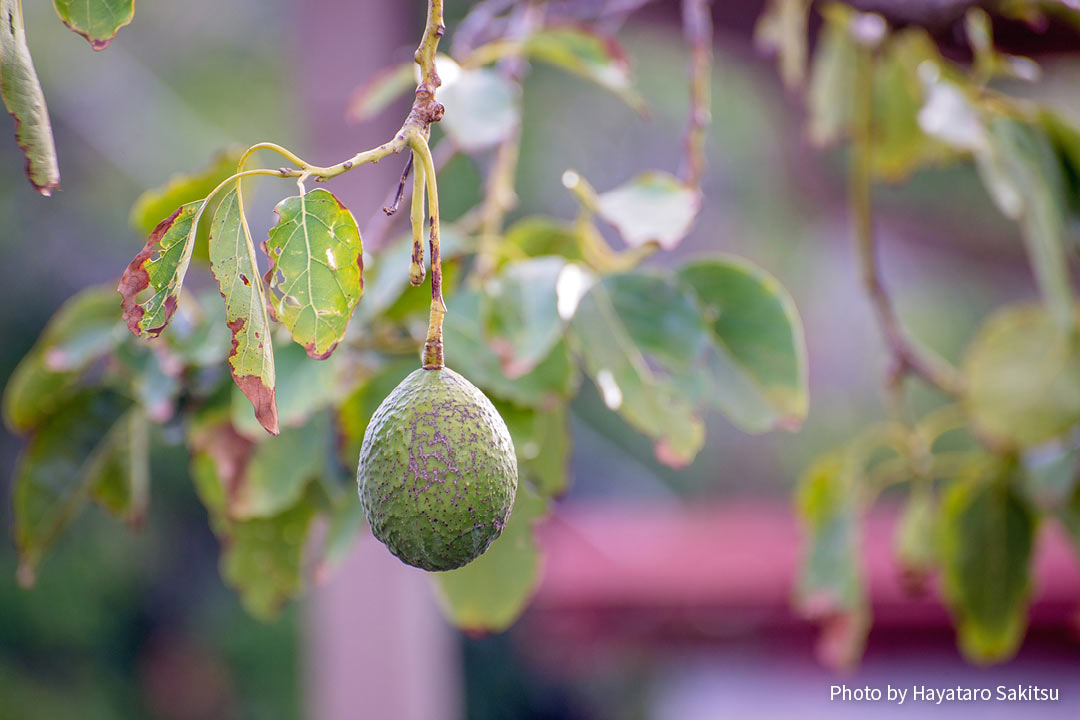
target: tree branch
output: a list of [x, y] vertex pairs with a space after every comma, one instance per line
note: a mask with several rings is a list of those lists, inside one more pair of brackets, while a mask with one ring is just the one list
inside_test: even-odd
[[711, 74], [713, 54], [713, 21], [711, 11], [711, 0], [682, 0], [682, 10], [685, 36], [690, 47], [690, 65], [691, 99], [690, 116], [685, 137], [685, 157], [681, 174], [688, 185], [700, 187], [706, 163], [706, 146], [707, 130], [711, 122]]

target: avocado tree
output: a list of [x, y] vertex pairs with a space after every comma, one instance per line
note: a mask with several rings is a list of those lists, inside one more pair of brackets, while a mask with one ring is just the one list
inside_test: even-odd
[[[138, 199], [131, 220], [149, 238], [114, 286], [85, 289], [62, 306], [11, 378], [4, 393], [4, 421], [30, 438], [14, 479], [15, 534], [22, 583], [31, 585], [49, 548], [86, 504], [94, 502], [135, 525], [143, 522], [151, 489], [149, 459], [162, 444], [183, 442], [190, 451], [192, 480], [221, 544], [221, 573], [253, 614], [268, 618], [302, 591], [308, 574], [333, 571], [366, 523], [404, 561], [428, 569], [450, 620], [471, 631], [502, 631], [522, 612], [536, 583], [540, 552], [532, 531], [568, 486], [569, 404], [587, 377], [609, 409], [650, 440], [657, 460], [676, 468], [689, 464], [703, 447], [705, 417], [714, 410], [748, 433], [798, 429], [809, 407], [803, 329], [791, 297], [767, 271], [731, 254], [698, 258], [673, 271], [642, 266], [651, 255], [675, 248], [695, 227], [705, 166], [713, 26], [708, 0], [683, 0], [692, 99], [682, 153], [672, 152], [672, 169], [646, 169], [616, 188], [599, 191], [570, 167], [561, 180], [580, 208], [574, 218], [529, 217], [512, 222], [522, 130], [521, 89], [531, 63], [551, 64], [617, 95], [632, 111], [643, 108], [617, 40], [580, 25], [557, 22], [546, 1], [476, 3], [444, 55], [443, 0], [430, 0], [415, 62], [379, 72], [351, 104], [350, 115], [361, 122], [416, 87], [401, 129], [383, 144], [322, 167], [271, 141], [222, 151], [202, 170], [178, 175]], [[1057, 113], [990, 88], [997, 77], [1030, 77], [1034, 63], [995, 51], [986, 12], [972, 9], [963, 22], [974, 59], [961, 65], [944, 59], [929, 34], [838, 3], [819, 8], [825, 23], [811, 63], [807, 57], [808, 0], [772, 0], [758, 25], [760, 44], [778, 52], [785, 84], [805, 89], [811, 137], [820, 144], [849, 143], [851, 210], [862, 277], [893, 361], [886, 376], [894, 415], [813, 464], [799, 484], [798, 503], [808, 535], [797, 605], [824, 623], [823, 658], [836, 666], [857, 662], [871, 621], [859, 559], [860, 518], [886, 486], [909, 488], [896, 553], [915, 583], [940, 570], [964, 652], [979, 662], [1010, 657], [1023, 635], [1033, 541], [1039, 518], [1057, 514], [1080, 535], [1080, 492], [1076, 488], [1080, 385], [1066, 227], [1079, 197], [1080, 133]], [[905, 332], [885, 290], [874, 246], [871, 182], [904, 180], [921, 167], [972, 160], [999, 208], [1019, 223], [1044, 302], [1003, 310], [985, 323], [961, 368], [953, 367]], [[48, 117], [26, 43], [18, 0], [2, 1], [9, 22], [0, 42], [0, 88], [26, 155], [29, 180], [46, 195], [60, 182]], [[364, 253], [358, 222], [324, 182], [398, 156], [405, 162], [384, 209], [392, 221], [407, 202], [411, 233]], [[439, 216], [438, 172], [458, 153], [490, 158], [481, 204], [449, 223]], [[61, 18], [100, 50], [132, 16], [132, 2], [54, 3]], [[256, 244], [244, 208], [248, 182], [293, 184], [267, 237]], [[917, 418], [904, 393], [907, 379], [924, 381], [941, 397], [934, 410]], [[219, 293], [183, 292], [187, 270], [212, 273]], [[1037, 15], [1041, 2], [1009, 2], [1000, 10]], [[282, 166], [251, 167], [255, 157], [272, 155]]]

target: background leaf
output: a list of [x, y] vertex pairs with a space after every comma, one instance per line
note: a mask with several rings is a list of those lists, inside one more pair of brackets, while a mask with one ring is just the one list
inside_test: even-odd
[[547, 501], [542, 499], [523, 483], [518, 489], [513, 510], [505, 529], [484, 554], [463, 568], [435, 575], [435, 583], [447, 615], [456, 626], [469, 633], [490, 633], [502, 631], [515, 621], [524, 609], [538, 579], [540, 558], [533, 532], [534, 523], [547, 512]]
[[103, 50], [108, 46], [119, 29], [132, 21], [134, 12], [134, 0], [53, 0], [54, 7], [61, 20], [75, 32], [87, 39], [95, 50]]
[[636, 247], [653, 241], [666, 251], [674, 248], [688, 234], [700, 207], [700, 194], [668, 173], [652, 171], [640, 174], [627, 183], [613, 190], [600, 194], [597, 198], [597, 213], [616, 228], [629, 246]]
[[311, 357], [322, 360], [328, 357], [344, 337], [346, 327], [363, 292], [363, 266], [361, 237], [354, 217], [330, 191], [321, 188], [280, 201], [276, 209], [280, 220], [270, 231], [265, 249], [271, 261], [269, 280], [271, 300], [276, 316], [289, 330], [294, 340], [305, 348]]
[[508, 137], [520, 124], [519, 88], [494, 69], [481, 68], [473, 70], [462, 70], [460, 76], [440, 89], [438, 96], [446, 111], [440, 124], [457, 145], [467, 152], [475, 152], [497, 145]]
[[808, 411], [808, 370], [803, 327], [792, 298], [774, 277], [747, 261], [731, 256], [694, 262], [678, 272], [679, 280], [693, 291], [703, 313], [711, 336], [711, 348], [707, 358], [706, 395], [712, 404], [747, 432], [762, 432], [778, 427], [794, 431], [800, 426]]
[[1036, 526], [1035, 517], [1014, 490], [1010, 481], [1012, 467], [989, 465], [982, 477], [955, 483], [947, 492], [942, 503], [942, 556], [944, 571], [944, 591], [955, 617], [961, 650], [972, 662], [983, 663], [1002, 661], [1013, 655], [1022, 639], [1026, 624], [1030, 579], [1029, 568]]
[[645, 110], [645, 102], [633, 87], [629, 63], [623, 50], [613, 38], [600, 35], [582, 27], [567, 25], [547, 27], [527, 37], [522, 48], [529, 58], [555, 66], [589, 80], [614, 93], [631, 107], [640, 112]]
[[0, 94], [8, 111], [16, 121], [16, 139], [26, 158], [26, 172], [31, 183], [40, 194], [48, 196], [59, 187], [60, 177], [50, 119], [43, 92], [27, 45], [21, 4], [19, 0], [0, 0], [0, 16], [7, 20], [0, 35]]

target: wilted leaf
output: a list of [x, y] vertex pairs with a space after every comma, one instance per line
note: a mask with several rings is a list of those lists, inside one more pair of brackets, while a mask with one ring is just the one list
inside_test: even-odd
[[61, 20], [72, 30], [87, 39], [95, 50], [103, 50], [108, 46], [119, 29], [132, 21], [134, 12], [134, 0], [53, 0], [54, 7]]
[[417, 84], [415, 78], [415, 63], [409, 62], [383, 69], [375, 74], [369, 81], [355, 91], [349, 101], [346, 110], [346, 118], [352, 122], [363, 122], [374, 118], [383, 110]]
[[835, 668], [849, 668], [861, 658], [869, 626], [869, 607], [860, 556], [861, 492], [858, 484], [859, 472], [852, 453], [835, 451], [820, 457], [800, 478], [797, 494], [797, 509], [804, 528], [806, 546], [796, 587], [795, 604], [800, 614], [824, 624], [818, 650], [823, 661]]
[[623, 287], [618, 280], [608, 278], [594, 285], [581, 301], [572, 322], [576, 343], [582, 354], [586, 371], [598, 388], [607, 407], [621, 415], [628, 423], [655, 441], [655, 454], [662, 462], [677, 467], [689, 465], [704, 443], [704, 427], [691, 402], [687, 400], [672, 382], [657, 375], [649, 366], [628, 322], [617, 310], [619, 302], [612, 298]]
[[761, 432], [775, 428], [797, 429], [806, 416], [808, 408], [808, 380], [806, 350], [802, 324], [792, 298], [776, 279], [760, 268], [740, 258], [725, 257], [691, 263], [679, 272], [679, 280], [692, 290], [706, 319], [706, 325], [711, 332], [711, 350], [707, 359], [707, 396], [712, 404], [747, 432]]
[[[133, 334], [153, 339], [162, 332], [174, 313], [190, 261], [197, 228], [196, 220], [204, 203], [200, 200], [182, 206], [159, 224], [151, 234], [143, 250], [138, 253], [125, 271], [117, 289], [122, 298], [123, 318]], [[137, 299], [148, 289], [151, 293], [142, 300]]]
[[956, 620], [961, 651], [974, 663], [1001, 662], [1014, 654], [1022, 639], [1027, 620], [1027, 606], [1031, 586], [1030, 563], [1037, 520], [1011, 485], [1012, 467], [992, 466], [980, 477], [955, 483], [944, 497], [942, 511], [942, 558], [944, 570], [944, 592]]
[[966, 381], [965, 408], [976, 432], [998, 443], [1011, 447], [1032, 447], [1058, 438], [1080, 422], [1080, 349], [1073, 335], [1062, 333], [1044, 309], [1031, 306], [1018, 306], [999, 311], [985, 322], [968, 351], [964, 366]]
[[44, 553], [84, 506], [88, 498], [94, 477], [89, 472], [104, 440], [113, 426], [131, 406], [129, 401], [109, 391], [85, 391], [69, 401], [38, 429], [22, 457], [15, 472], [13, 494], [15, 542], [20, 556], [20, 579], [32, 583], [34, 573]]
[[[221, 183], [233, 175], [236, 171], [242, 150], [238, 148], [229, 148], [216, 154], [206, 166], [194, 171], [173, 174], [162, 186], [146, 190], [138, 197], [132, 207], [129, 217], [130, 224], [144, 236], [148, 236], [164, 218], [168, 217], [177, 207], [206, 198]], [[193, 259], [208, 261], [208, 242], [211, 220], [220, 201], [216, 197], [211, 199], [200, 222], [193, 251]]]
[[272, 434], [278, 434], [279, 428], [275, 391], [276, 383], [273, 346], [265, 296], [249, 228], [240, 206], [235, 188], [223, 197], [214, 216], [209, 245], [211, 268], [219, 286], [225, 305], [225, 321], [232, 334], [232, 344], [228, 360], [231, 373], [236, 384], [250, 401], [260, 425]]
[[40, 194], [48, 196], [59, 187], [60, 178], [50, 120], [45, 100], [26, 41], [21, 0], [0, 0], [0, 16], [6, 20], [0, 36], [0, 94], [8, 111], [15, 120], [17, 141], [26, 156], [26, 171], [28, 178]]
[[589, 80], [614, 93], [630, 106], [640, 112], [645, 109], [645, 102], [633, 87], [629, 63], [623, 50], [613, 38], [600, 35], [585, 28], [570, 25], [548, 27], [527, 37], [523, 44], [523, 51], [529, 58], [555, 66]]
[[777, 55], [781, 74], [785, 87], [792, 89], [801, 87], [805, 79], [807, 64], [808, 20], [811, 0], [768, 0], [764, 11], [759, 17], [755, 26], [754, 37], [755, 45], [759, 50]]
[[500, 358], [504, 374], [510, 378], [516, 378], [534, 369], [551, 351], [560, 338], [580, 299], [592, 281], [591, 273], [558, 257], [548, 256], [509, 263], [486, 285], [488, 309], [487, 318], [488, 344]]
[[440, 124], [459, 147], [467, 152], [475, 152], [498, 144], [510, 136], [520, 124], [519, 88], [499, 72], [487, 67], [473, 70], [462, 70], [460, 76], [439, 91], [438, 98], [445, 108], [445, 114]]
[[324, 359], [330, 355], [344, 336], [347, 325], [363, 293], [361, 237], [355, 219], [333, 194], [322, 188], [282, 200], [276, 207], [280, 220], [270, 231], [265, 247], [272, 264], [268, 274], [272, 306], [276, 316], [289, 330], [294, 340], [305, 348], [314, 359]]
[[445, 612], [457, 627], [474, 634], [500, 632], [510, 626], [524, 610], [538, 579], [540, 560], [539, 553], [533, 534], [533, 526], [547, 511], [547, 503], [522, 484], [518, 489], [514, 507], [506, 528], [485, 553], [465, 567], [436, 575], [435, 580]]
[[600, 194], [597, 198], [597, 213], [617, 229], [630, 247], [637, 247], [654, 241], [664, 250], [673, 249], [688, 234], [700, 207], [700, 193], [668, 173], [654, 171], [643, 173], [616, 189]]

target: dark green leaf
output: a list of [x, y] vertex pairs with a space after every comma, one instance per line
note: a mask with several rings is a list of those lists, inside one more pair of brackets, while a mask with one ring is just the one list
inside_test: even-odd
[[134, 0], [53, 0], [54, 7], [61, 20], [72, 30], [87, 39], [95, 50], [103, 50], [108, 46], [119, 29], [132, 21], [134, 12]]
[[668, 173], [652, 171], [640, 174], [627, 183], [613, 190], [597, 195], [597, 213], [616, 228], [629, 246], [635, 247], [654, 242], [667, 251], [678, 245], [689, 232], [700, 208], [700, 193]]
[[50, 120], [45, 100], [26, 40], [21, 0], [0, 0], [0, 16], [6, 20], [0, 35], [0, 94], [8, 111], [15, 120], [17, 142], [26, 157], [27, 177], [40, 194], [48, 196], [59, 187], [60, 178]]
[[278, 415], [275, 392], [276, 385], [273, 346], [265, 296], [249, 228], [235, 188], [223, 197], [214, 216], [209, 243], [211, 268], [219, 286], [225, 305], [225, 320], [233, 339], [228, 361], [231, 373], [236, 384], [253, 405], [255, 415], [262, 427], [272, 434], [279, 432]]
[[1003, 661], [1013, 655], [1021, 642], [1026, 625], [1028, 600], [1031, 586], [1030, 564], [1037, 519], [1011, 486], [1010, 478], [1014, 468], [989, 465], [981, 476], [955, 483], [944, 496], [941, 521], [945, 594], [956, 620], [961, 651], [973, 662], [984, 663]]
[[130, 402], [111, 392], [85, 391], [69, 401], [38, 429], [21, 459], [15, 473], [14, 484], [14, 523], [15, 539], [20, 558], [20, 578], [25, 582], [32, 582], [35, 571], [43, 555], [83, 507], [88, 499], [94, 477], [88, 470], [92, 468], [97, 454], [110, 430], [130, 407]]
[[1032, 447], [1056, 439], [1080, 422], [1080, 348], [1075, 336], [1063, 334], [1049, 314], [1042, 307], [1018, 306], [999, 311], [984, 323], [968, 351], [964, 366], [966, 381], [965, 408], [977, 433], [999, 444], [1009, 447]]
[[715, 407], [747, 432], [762, 432], [773, 428], [798, 429], [809, 409], [806, 349], [802, 324], [792, 298], [776, 279], [760, 268], [740, 258], [726, 257], [692, 263], [679, 272], [680, 281], [693, 291], [704, 314], [712, 342], [707, 361], [707, 395]]
[[354, 217], [329, 191], [320, 188], [301, 195], [287, 198], [277, 205], [279, 221], [270, 231], [265, 248], [271, 262], [269, 277], [272, 306], [276, 316], [289, 330], [294, 340], [305, 348], [311, 357], [322, 360], [330, 355], [344, 336], [347, 325], [363, 293], [361, 236]]
[[500, 632], [510, 626], [523, 611], [537, 582], [539, 569], [539, 552], [533, 534], [533, 526], [547, 511], [547, 503], [522, 484], [518, 489], [513, 511], [504, 531], [484, 554], [461, 569], [437, 574], [435, 579], [444, 608], [451, 621], [458, 627], [470, 633], [487, 633]]
[[145, 518], [149, 501], [150, 481], [150, 419], [142, 412], [133, 409], [115, 423], [90, 461], [87, 470], [87, 478], [93, 499], [112, 514], [124, 519], [134, 527], [141, 526]]
[[581, 301], [572, 322], [575, 338], [583, 357], [586, 371], [596, 384], [607, 407], [619, 413], [628, 423], [655, 441], [655, 454], [662, 462], [677, 467], [689, 465], [704, 443], [704, 427], [693, 406], [670, 381], [657, 375], [649, 366], [625, 319], [617, 311], [618, 304], [611, 295], [619, 290], [618, 281], [610, 278], [594, 285]]

